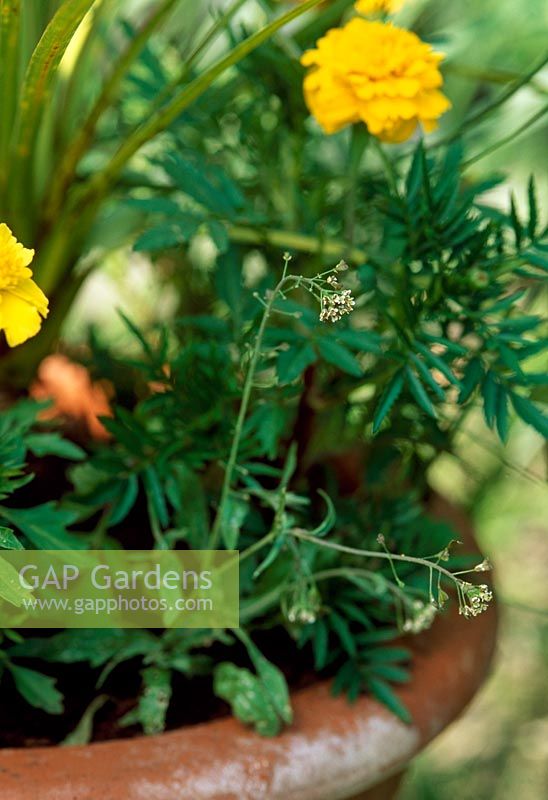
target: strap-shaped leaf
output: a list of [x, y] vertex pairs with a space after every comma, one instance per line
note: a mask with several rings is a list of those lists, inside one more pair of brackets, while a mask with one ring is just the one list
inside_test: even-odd
[[373, 434], [377, 433], [382, 423], [390, 411], [395, 401], [401, 392], [404, 384], [404, 373], [401, 368], [393, 377], [382, 394], [374, 415], [373, 426]]
[[411, 392], [419, 407], [429, 416], [435, 419], [437, 416], [436, 412], [428, 395], [422, 383], [409, 366], [406, 366], [406, 382]]
[[15, 155], [17, 163], [26, 161], [31, 154], [32, 145], [37, 133], [37, 127], [43, 110], [57, 69], [64, 54], [84, 16], [91, 8], [95, 0], [65, 0], [46, 28], [33, 53], [27, 69], [20, 97], [19, 112]]
[[21, 7], [21, 0], [0, 0], [0, 96], [2, 106], [0, 116], [0, 186], [6, 176], [5, 161], [8, 154], [10, 134], [12, 125], [18, 87], [17, 72], [19, 38]]
[[171, 125], [174, 120], [196, 100], [203, 95], [215, 80], [229, 69], [240, 62], [248, 55], [269, 39], [284, 26], [319, 4], [322, 0], [305, 0], [242, 41], [227, 54], [222, 57], [175, 95], [173, 99], [130, 135], [102, 172], [97, 173], [78, 198], [78, 206], [86, 204], [88, 200], [93, 200], [108, 190], [132, 156], [146, 143]]
[[536, 429], [543, 437], [548, 438], [548, 417], [528, 399], [512, 392], [511, 397], [512, 404], [517, 414], [522, 420]]

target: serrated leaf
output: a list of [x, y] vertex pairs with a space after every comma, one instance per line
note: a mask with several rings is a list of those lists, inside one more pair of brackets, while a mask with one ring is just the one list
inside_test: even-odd
[[237, 666], [229, 662], [222, 662], [216, 666], [214, 673], [214, 694], [229, 703], [235, 717], [245, 724], [253, 725], [256, 731], [262, 736], [275, 736], [280, 732], [282, 724], [260, 679], [248, 670]]
[[513, 193], [512, 192], [511, 199], [510, 220], [514, 232], [516, 247], [519, 251], [523, 238], [523, 228], [518, 216], [515, 200]]
[[528, 188], [529, 215], [528, 228], [527, 230], [529, 238], [534, 239], [536, 234], [538, 219], [538, 211], [536, 197], [535, 179], [532, 174], [529, 179]]
[[226, 549], [232, 550], [237, 548], [241, 528], [249, 512], [249, 504], [236, 494], [230, 494], [225, 505], [221, 522], [221, 537]]
[[407, 365], [406, 370], [406, 381], [411, 393], [419, 406], [427, 415], [435, 419], [437, 418], [436, 412], [422, 384], [412, 370]]
[[210, 235], [217, 249], [221, 253], [225, 253], [228, 249], [230, 245], [230, 239], [226, 227], [218, 220], [213, 219], [207, 222], [207, 227]]
[[115, 657], [123, 660], [146, 654], [157, 648], [157, 639], [147, 631], [136, 629], [125, 630], [111, 629], [70, 629], [52, 636], [27, 639], [10, 649], [9, 655], [18, 658], [37, 658], [41, 660], [67, 664], [87, 662], [94, 668], [99, 667]]
[[403, 370], [399, 370], [392, 378], [382, 395], [374, 415], [373, 424], [373, 434], [377, 433], [403, 388], [404, 382], [404, 374]]
[[494, 426], [496, 417], [497, 402], [498, 396], [498, 385], [492, 372], [487, 372], [482, 383], [482, 388], [484, 415], [487, 424], [491, 429]]
[[431, 389], [439, 400], [444, 401], [445, 399], [445, 393], [443, 389], [435, 379], [430, 370], [416, 354], [410, 352], [410, 357], [417, 370], [422, 378]]
[[330, 338], [322, 337], [317, 342], [319, 351], [323, 359], [343, 371], [356, 377], [361, 377], [363, 374], [363, 370], [360, 364], [354, 356], [342, 345]]
[[141, 235], [135, 243], [133, 248], [136, 252], [147, 251], [152, 252], [172, 248], [188, 242], [194, 235], [197, 231], [201, 223], [201, 219], [189, 215], [185, 217], [180, 217], [175, 221], [163, 223], [151, 228]]
[[512, 392], [510, 396], [514, 408], [519, 417], [525, 422], [535, 428], [543, 437], [548, 438], [548, 417], [528, 399]]
[[47, 713], [54, 715], [63, 713], [63, 695], [56, 689], [56, 679], [31, 669], [8, 662], [7, 666], [13, 678], [18, 691], [30, 705]]
[[0, 526], [0, 549], [13, 550], [20, 550], [24, 549], [23, 546], [17, 538], [12, 530], [6, 527]]
[[499, 436], [502, 442], [506, 442], [508, 435], [509, 424], [508, 419], [508, 399], [507, 394], [503, 387], [499, 386], [497, 395], [496, 406], [496, 425]]
[[48, 549], [57, 550], [84, 549], [88, 546], [85, 541], [66, 529], [78, 519], [75, 511], [61, 508], [52, 501], [32, 508], [24, 509], [15, 509], [3, 507], [2, 514], [8, 521], [24, 534], [37, 549]]
[[245, 645], [252, 662], [273, 706], [277, 713], [286, 724], [291, 724], [293, 717], [293, 713], [291, 705], [289, 691], [285, 677], [279, 668], [270, 662], [261, 652], [247, 635], [242, 635], [242, 631], [237, 631], [237, 635], [241, 638]]
[[358, 351], [370, 352], [377, 354], [381, 354], [381, 337], [373, 331], [351, 329], [338, 331], [336, 336], [337, 340], [342, 342], [352, 349]]
[[125, 519], [133, 507], [137, 499], [139, 490], [139, 482], [136, 475], [132, 473], [128, 478], [121, 486], [121, 491], [118, 496], [117, 500], [113, 502], [112, 512], [109, 519], [109, 525], [113, 526], [117, 525]]
[[305, 369], [316, 361], [316, 354], [312, 345], [308, 341], [298, 346], [291, 346], [287, 350], [280, 353], [277, 360], [277, 369], [278, 381], [282, 384], [290, 383], [297, 379], [304, 371]]
[[86, 453], [81, 447], [57, 434], [53, 433], [38, 433], [25, 436], [25, 442], [29, 450], [38, 457], [51, 456], [55, 456], [69, 460], [76, 461], [80, 461], [86, 458]]
[[332, 628], [338, 637], [346, 652], [352, 657], [356, 657], [357, 653], [356, 643], [349, 626], [346, 620], [336, 612], [332, 611], [329, 617], [329, 621]]
[[322, 670], [325, 666], [327, 662], [328, 650], [328, 643], [329, 637], [328, 628], [323, 619], [318, 619], [313, 626], [313, 636], [312, 641], [314, 657], [314, 665], [316, 670]]
[[415, 347], [423, 356], [426, 361], [429, 362], [432, 367], [440, 371], [449, 382], [458, 387], [460, 387], [460, 383], [450, 368], [443, 359], [421, 343], [419, 342], [415, 342]]
[[408, 724], [412, 724], [412, 719], [410, 713], [397, 696], [388, 683], [381, 679], [374, 677], [369, 677], [367, 681], [367, 685], [373, 696], [378, 700], [404, 722]]
[[464, 404], [470, 397], [482, 379], [484, 373], [482, 364], [479, 358], [472, 358], [466, 366], [463, 377], [461, 381], [461, 387], [458, 399], [458, 404]]
[[165, 728], [165, 720], [172, 692], [171, 683], [171, 670], [153, 666], [142, 670], [143, 686], [137, 707], [124, 716], [119, 723], [122, 727], [139, 723], [147, 736], [162, 733]]
[[23, 602], [32, 598], [32, 594], [21, 585], [19, 574], [15, 567], [0, 557], [0, 597], [16, 607], [20, 607]]

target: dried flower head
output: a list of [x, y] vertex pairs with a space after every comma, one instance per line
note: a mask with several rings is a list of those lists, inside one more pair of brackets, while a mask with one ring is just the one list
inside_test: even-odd
[[318, 42], [315, 49], [305, 52], [301, 60], [303, 65], [312, 68], [303, 81], [306, 104], [326, 133], [333, 133], [350, 124], [364, 122], [370, 133], [387, 142], [400, 142], [409, 138], [420, 123], [427, 132], [436, 128], [438, 117], [450, 107], [450, 103], [440, 90], [443, 80], [438, 66], [443, 57], [413, 33], [388, 23], [355, 17], [343, 27], [329, 30]]
[[29, 266], [34, 256], [34, 250], [27, 249], [15, 238], [6, 224], [0, 223], [0, 330], [4, 330], [7, 342], [10, 347], [17, 346], [38, 333], [43, 319], [48, 315], [48, 299], [32, 279], [32, 271]]

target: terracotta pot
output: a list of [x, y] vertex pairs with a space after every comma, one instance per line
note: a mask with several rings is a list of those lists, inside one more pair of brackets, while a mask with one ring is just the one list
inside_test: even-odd
[[[411, 726], [402, 723], [375, 700], [364, 696], [351, 706], [344, 697], [332, 698], [328, 681], [293, 693], [295, 723], [278, 738], [262, 739], [230, 717], [148, 738], [141, 738], [67, 748], [12, 749], [0, 751], [0, 800], [189, 800], [341, 800], [345, 798], [389, 800], [398, 786], [398, 776], [410, 759], [458, 715], [474, 695], [488, 671], [495, 644], [497, 614], [494, 608], [474, 620], [463, 619], [454, 608], [438, 620], [431, 630], [409, 641], [414, 655], [413, 681], [397, 690], [415, 720]], [[441, 501], [435, 501], [435, 514], [456, 524], [462, 538], [470, 540], [471, 532], [468, 520]]]

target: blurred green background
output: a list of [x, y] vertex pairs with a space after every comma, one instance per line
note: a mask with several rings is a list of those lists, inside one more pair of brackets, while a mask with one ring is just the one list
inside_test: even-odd
[[539, 438], [520, 425], [515, 426], [504, 457], [476, 418], [462, 435], [457, 455], [436, 465], [432, 480], [446, 494], [469, 506], [475, 521], [480, 546], [494, 563], [500, 618], [499, 640], [492, 674], [465, 714], [434, 742], [412, 765], [398, 800], [542, 800], [548, 796], [548, 549], [548, 494], [544, 483], [546, 472], [546, 450]]
[[[480, 420], [471, 415], [461, 435], [457, 455], [441, 459], [432, 470], [431, 482], [451, 498], [467, 506], [475, 520], [480, 546], [495, 565], [501, 620], [498, 650], [492, 675], [465, 715], [413, 762], [400, 800], [541, 800], [548, 797], [548, 495], [546, 491], [546, 449], [538, 436], [515, 422], [505, 453]], [[409, 0], [398, 19], [446, 52], [446, 91], [454, 106], [442, 123], [439, 136], [450, 133], [475, 104], [486, 102], [541, 60], [547, 42], [548, 4], [545, 0], [463, 0], [454, 2]], [[525, 205], [527, 179], [533, 171], [545, 220], [548, 208], [547, 133], [548, 72], [546, 68], [467, 136], [467, 154], [471, 157], [535, 119], [517, 138], [472, 165], [467, 173], [473, 179], [502, 170], [507, 176], [507, 183], [489, 194], [491, 204], [507, 207], [511, 188], [516, 192], [518, 208]], [[73, 311], [66, 330], [69, 339], [79, 340], [88, 321], [119, 332], [113, 308], [122, 307], [141, 323], [171, 316], [177, 305], [173, 285], [158, 280], [158, 272], [148, 259], [125, 249], [108, 256], [102, 269], [93, 274]], [[259, 0], [246, 4], [245, 14], [259, 18], [270, 2]]]
[[[548, 493], [546, 489], [547, 449], [538, 436], [516, 423], [505, 453], [477, 419], [471, 419], [459, 442], [457, 457], [438, 463], [430, 478], [440, 489], [469, 508], [475, 521], [480, 548], [493, 560], [500, 612], [499, 642], [492, 675], [464, 715], [437, 739], [412, 765], [398, 800], [541, 800], [548, 796]], [[474, 73], [502, 81], [506, 72], [524, 73], [541, 57], [546, 48], [548, 25], [548, 4], [542, 0], [522, 4], [516, 0], [466, 0], [462, 2], [409, 3], [405, 12], [413, 19], [418, 4], [424, 9], [418, 16], [419, 27], [446, 40], [449, 59], [446, 88], [455, 108], [450, 114], [461, 115], [479, 86], [466, 78]], [[471, 167], [473, 177], [500, 170], [509, 176], [506, 185], [489, 198], [497, 204], [505, 204], [511, 188], [523, 204], [525, 183], [530, 172], [535, 174], [545, 218], [548, 206], [547, 121], [545, 114], [516, 139]], [[546, 112], [548, 95], [548, 73], [545, 69], [487, 123], [479, 127], [469, 150], [473, 153], [514, 130], [536, 112]]]

